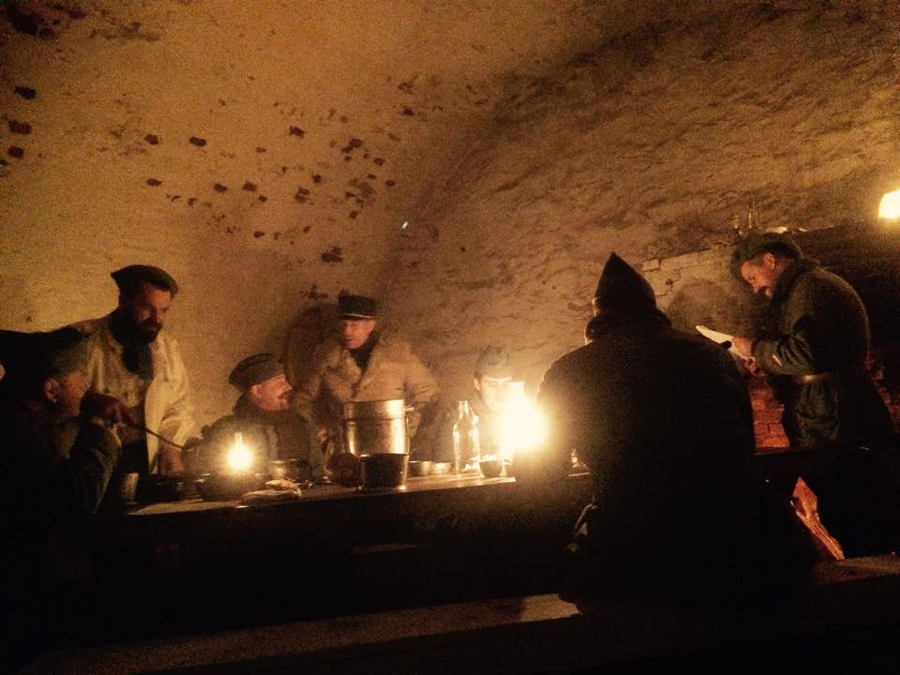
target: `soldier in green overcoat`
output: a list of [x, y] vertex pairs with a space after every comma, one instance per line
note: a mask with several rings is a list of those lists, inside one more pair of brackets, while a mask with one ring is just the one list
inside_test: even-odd
[[814, 448], [838, 445], [879, 447], [888, 442], [896, 433], [893, 421], [865, 368], [869, 345], [869, 328], [866, 310], [855, 290], [840, 277], [822, 268], [816, 261], [804, 256], [797, 245], [787, 238], [776, 234], [751, 234], [735, 250], [732, 265], [735, 276], [747, 282], [754, 292], [769, 299], [775, 330], [752, 339], [748, 337], [736, 337], [733, 342], [738, 350], [754, 359], [771, 380], [784, 406], [783, 426], [793, 446]]
[[762, 330], [756, 338], [736, 336], [733, 343], [740, 353], [753, 358], [769, 379], [784, 407], [782, 423], [792, 446], [818, 451], [825, 469], [803, 476], [819, 495], [819, 508], [824, 524], [838, 537], [848, 555], [869, 555], [896, 550], [900, 542], [900, 497], [895, 424], [865, 367], [869, 346], [869, 318], [859, 295], [844, 279], [822, 268], [817, 261], [804, 256], [800, 248], [789, 238], [775, 233], [751, 234], [738, 245], [732, 257], [732, 273], [770, 302], [769, 330]]

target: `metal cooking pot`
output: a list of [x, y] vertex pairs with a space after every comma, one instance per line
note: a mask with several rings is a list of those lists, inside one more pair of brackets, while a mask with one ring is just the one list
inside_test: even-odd
[[377, 454], [367, 454], [360, 457], [361, 468], [362, 490], [393, 489], [404, 489], [407, 477], [409, 455], [394, 453], [379, 453]]
[[409, 454], [409, 437], [407, 421], [407, 409], [404, 398], [383, 400], [363, 401], [345, 403], [343, 418], [344, 435], [347, 451], [359, 457], [363, 455], [388, 453], [395, 454]]

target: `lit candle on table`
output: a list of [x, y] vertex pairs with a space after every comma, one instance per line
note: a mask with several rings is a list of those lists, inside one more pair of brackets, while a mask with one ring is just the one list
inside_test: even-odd
[[236, 473], [244, 473], [248, 472], [252, 465], [254, 460], [254, 456], [251, 450], [243, 441], [243, 437], [241, 432], [234, 433], [234, 442], [228, 452], [227, 459], [227, 463], [232, 472]]

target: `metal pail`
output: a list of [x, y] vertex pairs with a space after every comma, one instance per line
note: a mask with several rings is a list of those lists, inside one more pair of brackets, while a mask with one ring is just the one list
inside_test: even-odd
[[409, 438], [405, 403], [404, 399], [380, 400], [350, 402], [344, 404], [343, 422], [346, 450], [356, 456], [385, 453], [409, 454]]

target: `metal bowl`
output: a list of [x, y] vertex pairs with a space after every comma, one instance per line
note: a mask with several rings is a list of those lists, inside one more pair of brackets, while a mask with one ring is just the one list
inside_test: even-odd
[[479, 463], [482, 475], [487, 478], [494, 478], [500, 476], [503, 469], [503, 460], [498, 458], [496, 459], [481, 459]]
[[409, 475], [417, 477], [430, 475], [432, 472], [434, 463], [430, 460], [416, 460], [408, 462], [408, 469]]
[[452, 462], [434, 462], [432, 468], [432, 473], [435, 475], [448, 474], [452, 472]]
[[267, 468], [268, 476], [272, 479], [285, 479], [299, 482], [310, 478], [309, 473], [310, 473], [308, 463], [298, 458], [270, 460], [267, 463]]

